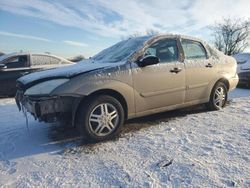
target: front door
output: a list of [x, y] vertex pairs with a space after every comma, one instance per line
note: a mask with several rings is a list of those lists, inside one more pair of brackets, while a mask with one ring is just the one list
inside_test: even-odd
[[185, 71], [184, 64], [179, 61], [180, 57], [179, 52], [177, 45], [177, 40], [174, 38], [168, 38], [153, 42], [149, 47], [145, 49], [143, 56], [150, 55], [157, 56], [160, 60], [159, 64], [143, 67], [138, 67], [136, 63], [132, 63], [132, 74], [134, 83], [135, 97], [136, 111], [139, 115], [140, 113], [154, 109], [160, 109], [169, 106], [183, 103], [185, 96]]

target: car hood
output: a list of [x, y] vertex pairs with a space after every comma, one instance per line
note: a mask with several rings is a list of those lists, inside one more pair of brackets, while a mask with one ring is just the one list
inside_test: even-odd
[[60, 68], [58, 68], [42, 71], [29, 74], [22, 77], [18, 79], [18, 82], [24, 85], [30, 84], [34, 82], [36, 83], [47, 80], [51, 79], [62, 78], [71, 78], [80, 74], [92, 71], [99, 69], [110, 67], [113, 67], [124, 63], [125, 62], [113, 63], [102, 63], [97, 61], [89, 60], [85, 60], [76, 64]]

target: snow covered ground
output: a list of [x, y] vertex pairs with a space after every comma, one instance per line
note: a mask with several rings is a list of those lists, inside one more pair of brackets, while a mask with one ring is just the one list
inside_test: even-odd
[[174, 111], [130, 121], [123, 127], [121, 137], [115, 140], [96, 144], [87, 144], [80, 140], [73, 130], [36, 122], [29, 116], [29, 131], [28, 133], [23, 114], [18, 111], [13, 99], [0, 99], [0, 187], [52, 187], [96, 187], [100, 186], [109, 187], [110, 185], [120, 187], [188, 187], [192, 186], [203, 187], [250, 187], [250, 89], [236, 89], [230, 96], [230, 101], [227, 107], [220, 111], [208, 112], [202, 107]]

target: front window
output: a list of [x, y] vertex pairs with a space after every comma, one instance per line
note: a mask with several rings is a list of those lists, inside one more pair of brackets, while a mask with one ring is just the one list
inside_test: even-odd
[[102, 51], [93, 57], [94, 60], [105, 62], [117, 62], [122, 61], [127, 59], [135, 52], [141, 47], [143, 46], [146, 41], [151, 37], [148, 36], [143, 36], [145, 37], [130, 38], [132, 39], [125, 40], [118, 43]]
[[153, 44], [145, 50], [144, 55], [144, 56], [151, 55], [158, 57], [160, 60], [160, 62], [169, 62], [178, 61], [178, 54], [177, 41], [174, 39], [163, 39], [165, 40], [158, 41]]
[[28, 59], [27, 55], [24, 55], [20, 56], [12, 57], [4, 61], [3, 64], [4, 64], [8, 67], [6, 68], [19, 68], [26, 67], [28, 63]]

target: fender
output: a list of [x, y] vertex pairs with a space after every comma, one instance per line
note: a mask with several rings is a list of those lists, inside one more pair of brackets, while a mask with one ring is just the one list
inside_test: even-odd
[[128, 110], [128, 117], [132, 117], [135, 116], [135, 107], [134, 94], [134, 90], [132, 86], [132, 76], [130, 77], [129, 75], [130, 69], [126, 69], [124, 70], [117, 71], [110, 73], [107, 72], [109, 71], [102, 72], [98, 72], [95, 74], [86, 74], [73, 78], [68, 82], [57, 88], [50, 94], [52, 95], [63, 96], [74, 96], [85, 97], [91, 95], [91, 94], [101, 90], [112, 90], [121, 94], [126, 101]]
[[135, 114], [135, 109], [134, 92], [134, 88], [129, 85], [119, 81], [115, 80], [107, 80], [103, 81], [99, 81], [94, 83], [96, 84], [90, 83], [86, 84], [83, 85], [74, 92], [75, 93], [81, 95], [88, 96], [92, 94], [101, 90], [113, 90], [116, 92], [117, 92], [123, 96], [127, 104], [128, 111], [128, 115], [129, 117]]
[[219, 75], [214, 79], [210, 82], [207, 88], [207, 94], [208, 92], [207, 101], [211, 100], [210, 99], [210, 95], [214, 86], [218, 81], [222, 81], [226, 86], [229, 91], [231, 87], [230, 84], [230, 79], [234, 78], [231, 75], [227, 74], [221, 74], [223, 75]]

